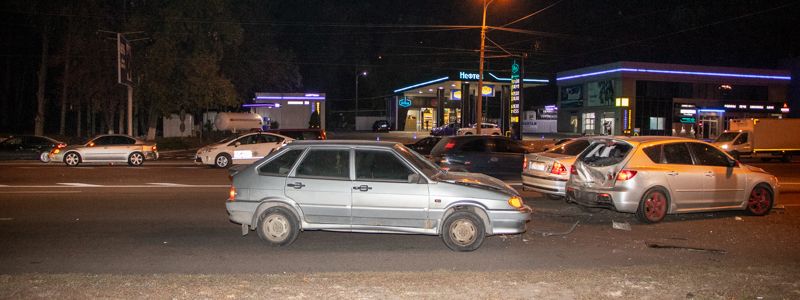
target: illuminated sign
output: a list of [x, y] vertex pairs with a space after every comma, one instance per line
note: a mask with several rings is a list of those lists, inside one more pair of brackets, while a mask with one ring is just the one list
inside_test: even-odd
[[398, 104], [400, 107], [407, 108], [411, 106], [412, 105], [412, 101], [410, 99], [406, 98], [401, 98], [398, 102]]
[[476, 73], [469, 73], [461, 71], [460, 73], [459, 71], [459, 79], [464, 80], [480, 80], [480, 74]]
[[488, 97], [494, 96], [494, 86], [487, 85], [483, 85], [485, 86], [482, 86], [482, 96], [490, 96]]
[[728, 108], [735, 109], [737, 108], [737, 105], [733, 104], [726, 104], [725, 103], [724, 108]]
[[629, 107], [629, 98], [616, 98], [615, 105], [617, 107]]
[[680, 109], [680, 113], [683, 115], [692, 115], [696, 114], [697, 111], [694, 109]]
[[518, 63], [514, 60], [511, 67], [512, 71], [511, 78], [511, 82], [510, 113], [510, 123], [518, 123], [520, 114], [520, 95], [521, 91], [520, 87], [520, 67]]
[[461, 100], [462, 98], [462, 94], [461, 90], [458, 90], [455, 89], [451, 90], [451, 95], [450, 99], [453, 100]]
[[789, 107], [788, 107], [787, 103], [784, 103], [782, 109], [781, 107], [781, 112], [784, 113], [789, 113], [790, 111]]
[[680, 123], [688, 124], [692, 124], [696, 123], [696, 118], [692, 117], [681, 117], [680, 119]]
[[750, 105], [750, 109], [764, 109], [764, 106], [762, 105]]

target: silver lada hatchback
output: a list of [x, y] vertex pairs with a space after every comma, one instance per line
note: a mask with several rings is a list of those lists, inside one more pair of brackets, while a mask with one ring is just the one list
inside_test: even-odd
[[525, 232], [531, 209], [525, 205], [516, 190], [499, 180], [482, 174], [450, 172], [443, 171], [415, 152], [398, 143], [362, 141], [295, 141], [272, 154], [235, 172], [226, 208], [232, 221], [241, 224], [243, 235], [255, 229], [261, 238], [271, 245], [280, 246], [291, 244], [301, 231], [309, 230], [440, 235], [448, 248], [457, 251], [471, 251], [480, 247], [485, 236], [497, 234], [513, 234]]
[[567, 200], [580, 205], [607, 208], [622, 212], [634, 213], [642, 223], [653, 223], [661, 221], [667, 214], [697, 212], [717, 210], [744, 210], [753, 215], [765, 215], [770, 211], [779, 194], [779, 185], [776, 177], [759, 168], [740, 163], [713, 145], [701, 141], [683, 138], [642, 136], [638, 137], [618, 137], [597, 139], [580, 155], [571, 169], [571, 174], [566, 186]]

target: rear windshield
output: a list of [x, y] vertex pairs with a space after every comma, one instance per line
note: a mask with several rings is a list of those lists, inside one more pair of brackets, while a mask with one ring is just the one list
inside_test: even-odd
[[632, 149], [632, 146], [626, 143], [610, 141], [603, 141], [601, 142], [596, 142], [590, 145], [580, 157], [579, 160], [591, 167], [603, 167], [615, 165], [621, 163]]
[[431, 155], [441, 155], [444, 151], [445, 153], [445, 147], [448, 142], [452, 141], [456, 141], [448, 137], [444, 138], [434, 146], [431, 150]]
[[547, 151], [545, 152], [550, 153], [561, 154], [565, 155], [576, 156], [589, 146], [590, 142], [587, 140], [574, 140], [569, 142]]

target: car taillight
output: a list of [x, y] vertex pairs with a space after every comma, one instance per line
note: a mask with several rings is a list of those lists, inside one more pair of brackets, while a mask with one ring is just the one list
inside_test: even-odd
[[[558, 162], [554, 162], [554, 163], [551, 169], [551, 174], [559, 175], [563, 175], [567, 174], [567, 172], [566, 167]], [[573, 173], [577, 173], [576, 171]], [[573, 169], [572, 167], [571, 170]]]
[[236, 188], [232, 185], [230, 188], [229, 192], [229, 196], [228, 201], [232, 202], [235, 201], [236, 193]]
[[151, 151], [155, 151], [153, 152], [157, 151], [157, 146], [155, 145], [153, 145], [151, 149], [153, 150]]
[[57, 145], [56, 148], [64, 148], [68, 145], [61, 143]]
[[450, 150], [454, 148], [456, 144], [457, 143], [453, 140], [449, 140], [445, 146], [445, 150]]
[[619, 181], [625, 181], [630, 179], [634, 177], [637, 173], [637, 171], [633, 170], [621, 170], [618, 174], [616, 180]]
[[326, 133], [327, 132], [323, 131], [321, 133], [321, 140], [325, 140], [327, 139], [326, 137]]
[[524, 157], [523, 162], [523, 170], [527, 169], [528, 167], [528, 161], [527, 157]]

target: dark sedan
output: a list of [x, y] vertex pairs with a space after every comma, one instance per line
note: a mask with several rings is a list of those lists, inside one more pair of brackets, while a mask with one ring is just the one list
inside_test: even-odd
[[507, 137], [499, 136], [468, 135], [462, 136], [446, 137], [435, 146], [431, 152], [431, 159], [445, 170], [482, 173], [501, 179], [519, 179], [522, 171], [524, 155], [531, 151], [517, 141]]
[[456, 135], [457, 132], [460, 127], [460, 124], [456, 123], [448, 123], [450, 124], [445, 124], [441, 126], [433, 128], [431, 131], [431, 135], [438, 136], [447, 136]]
[[0, 143], [0, 160], [35, 160], [42, 159], [42, 154], [45, 153], [44, 157], [47, 157], [47, 154], [54, 148], [67, 146], [64, 143], [45, 136], [25, 135], [20, 135], [18, 136], [13, 136], [1, 142]]
[[429, 136], [411, 144], [406, 144], [405, 146], [425, 156], [430, 155], [431, 151], [434, 147], [442, 138], [438, 136]]

